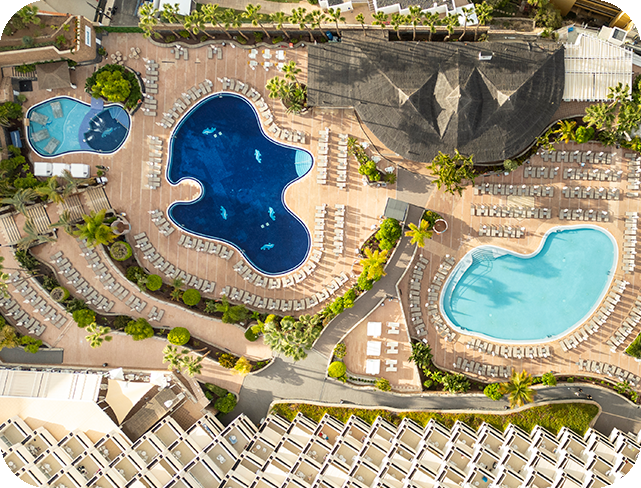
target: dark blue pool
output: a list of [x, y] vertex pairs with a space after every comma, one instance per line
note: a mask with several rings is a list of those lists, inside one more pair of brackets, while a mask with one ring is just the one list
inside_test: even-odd
[[310, 171], [313, 161], [309, 152], [275, 142], [263, 133], [256, 111], [245, 98], [226, 93], [214, 95], [202, 101], [185, 116], [173, 132], [169, 148], [169, 162], [167, 166], [167, 179], [172, 185], [189, 178], [197, 180], [202, 187], [201, 197], [193, 202], [176, 202], [169, 207], [168, 214], [172, 221], [188, 232], [204, 237], [223, 241], [236, 247], [257, 270], [269, 275], [284, 274], [301, 265], [308, 255], [311, 242], [307, 228], [294, 213], [285, 206], [284, 194], [287, 187]]

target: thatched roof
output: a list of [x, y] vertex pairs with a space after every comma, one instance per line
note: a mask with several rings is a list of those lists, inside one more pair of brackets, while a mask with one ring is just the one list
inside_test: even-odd
[[377, 138], [393, 151], [410, 160], [430, 162], [439, 152], [453, 153], [455, 148], [465, 155], [473, 154], [476, 163], [502, 160], [520, 153], [544, 130], [560, 104], [564, 86], [564, 64], [563, 47], [546, 48], [529, 43], [479, 43], [393, 42], [361, 36], [355, 36], [338, 43], [325, 43], [308, 47], [308, 105], [319, 107], [354, 107], [360, 117]]

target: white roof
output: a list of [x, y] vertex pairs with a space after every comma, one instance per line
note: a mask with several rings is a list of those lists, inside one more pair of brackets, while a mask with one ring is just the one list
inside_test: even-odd
[[616, 46], [596, 37], [583, 34], [579, 34], [575, 43], [565, 45], [565, 85], [563, 97], [564, 101], [600, 101], [607, 100], [608, 88], [620, 84], [631, 86], [633, 71], [632, 52], [625, 48]]
[[367, 344], [367, 356], [380, 356], [381, 354], [381, 345], [382, 343], [378, 341], [368, 341]]
[[378, 375], [380, 371], [380, 360], [378, 359], [367, 359], [366, 362], [366, 374], [373, 375]]
[[54, 176], [62, 176], [64, 170], [69, 171], [74, 178], [88, 178], [90, 175], [90, 166], [87, 164], [75, 163], [71, 164], [42, 162], [34, 162], [34, 175], [47, 177]]
[[40, 398], [44, 399], [59, 400], [96, 401], [98, 396], [101, 379], [101, 375], [90, 374], [53, 373], [38, 371], [26, 371], [0, 370], [0, 396], [5, 397]]
[[367, 336], [380, 337], [382, 332], [382, 323], [380, 322], [368, 322], [367, 327]]

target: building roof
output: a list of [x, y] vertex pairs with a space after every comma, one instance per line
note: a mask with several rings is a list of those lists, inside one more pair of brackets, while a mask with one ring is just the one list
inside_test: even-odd
[[387, 218], [393, 218], [401, 222], [405, 220], [408, 210], [409, 204], [400, 200], [388, 198], [384, 212], [384, 216]]
[[65, 88], [69, 88], [71, 83], [68, 64], [65, 60], [61, 62], [40, 64], [37, 65], [38, 89], [50, 90]]
[[416, 161], [431, 161], [440, 151], [453, 154], [455, 148], [465, 155], [473, 154], [476, 163], [499, 161], [516, 155], [528, 147], [546, 127], [561, 102], [564, 85], [564, 65], [563, 48], [556, 45], [548, 49], [532, 43], [485, 43], [481, 45], [450, 43], [421, 43], [389, 42], [353, 34], [339, 43], [325, 43], [308, 47], [308, 105], [319, 107], [354, 107], [361, 119], [383, 144], [405, 158]]

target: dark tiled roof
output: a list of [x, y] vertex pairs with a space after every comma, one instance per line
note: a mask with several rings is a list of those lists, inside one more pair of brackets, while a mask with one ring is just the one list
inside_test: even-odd
[[[498, 161], [514, 156], [526, 148], [544, 130], [560, 104], [564, 86], [564, 63], [563, 48], [556, 45], [548, 49], [528, 43], [486, 43], [478, 44], [389, 42], [361, 36], [355, 36], [338, 43], [325, 43], [308, 47], [308, 104], [320, 107], [354, 107], [365, 124], [388, 148], [409, 160], [430, 162], [439, 152], [453, 153], [455, 148], [465, 155], [474, 154], [476, 163]], [[491, 60], [479, 61], [481, 47], [483, 54], [492, 53]]]

